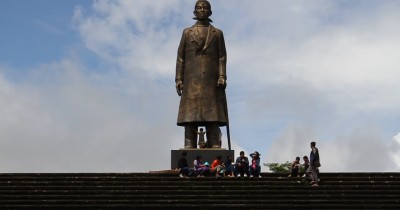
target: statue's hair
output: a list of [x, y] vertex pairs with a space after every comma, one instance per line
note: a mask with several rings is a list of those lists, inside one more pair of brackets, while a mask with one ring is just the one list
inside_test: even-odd
[[196, 6], [200, 3], [203, 2], [207, 4], [207, 7], [208, 5], [211, 11], [211, 5], [209, 1], [207, 0], [197, 0], [196, 5], [195, 3], [195, 8], [196, 10]]
[[[197, 0], [195, 4], [194, 9], [196, 12], [196, 7], [199, 3], [203, 3], [202, 2], [207, 4], [207, 5], [210, 9], [211, 14], [212, 13], [211, 9], [211, 5], [209, 1], [207, 0]], [[208, 20], [209, 22], [213, 22], [212, 21], [209, 17]], [[193, 17], [193, 19], [197, 20], [197, 17]]]

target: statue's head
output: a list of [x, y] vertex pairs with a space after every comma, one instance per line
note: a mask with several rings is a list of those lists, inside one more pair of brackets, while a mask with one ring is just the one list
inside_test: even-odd
[[211, 4], [206, 0], [198, 0], [195, 5], [194, 11], [194, 15], [195, 15], [194, 19], [199, 20], [206, 20], [210, 22], [213, 22], [209, 18], [212, 14], [211, 8]]

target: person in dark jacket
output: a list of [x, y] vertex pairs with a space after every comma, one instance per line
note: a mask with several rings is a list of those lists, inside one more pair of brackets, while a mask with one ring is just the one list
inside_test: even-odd
[[249, 176], [249, 161], [247, 157], [245, 155], [244, 151], [241, 151], [240, 154], [240, 156], [236, 158], [235, 167], [235, 175], [238, 177], [242, 176], [243, 177], [244, 175]]
[[190, 169], [188, 165], [187, 158], [186, 160], [187, 152], [182, 152], [182, 156], [181, 157], [178, 161], [178, 166], [179, 176], [182, 177], [186, 177], [190, 175]]
[[319, 166], [320, 168], [320, 161], [318, 148], [316, 148], [316, 142], [311, 142], [310, 144], [312, 151], [311, 149], [310, 156], [310, 165], [308, 169], [307, 168], [307, 173], [311, 179], [310, 185], [311, 183], [312, 187], [318, 187], [319, 185], [318, 176], [317, 172]]
[[225, 162], [226, 172], [225, 170], [225, 175], [229, 177], [234, 177], [234, 166], [233, 161], [230, 155], [228, 155]]

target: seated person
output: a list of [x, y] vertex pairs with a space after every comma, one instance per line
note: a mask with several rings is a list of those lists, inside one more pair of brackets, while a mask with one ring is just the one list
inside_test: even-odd
[[296, 157], [294, 161], [291, 164], [290, 168], [290, 172], [289, 177], [300, 177], [299, 173], [300, 171], [300, 157]]
[[198, 176], [199, 177], [204, 177], [204, 176], [209, 174], [210, 173], [210, 169], [207, 162], [203, 164], [201, 160], [201, 156], [199, 155], [197, 155], [196, 159], [194, 161], [194, 174]]
[[307, 173], [306, 172], [310, 165], [310, 164], [309, 160], [307, 156], [304, 156], [303, 159], [304, 163], [303, 161], [302, 168], [302, 172], [304, 169], [304, 177], [307, 177]]
[[252, 158], [252, 160], [250, 168], [250, 177], [261, 177], [260, 173], [261, 173], [260, 159], [260, 155], [256, 150], [255, 152], [250, 154], [250, 155]]
[[182, 177], [186, 177], [190, 175], [192, 171], [191, 170], [188, 165], [187, 159], [186, 158], [187, 152], [182, 152], [182, 156], [181, 157], [178, 161], [178, 166], [179, 176]]
[[226, 176], [225, 175], [225, 165], [223, 161], [222, 160], [222, 156], [220, 155], [218, 155], [211, 165], [211, 169], [212, 173], [216, 175], [216, 177]]
[[241, 150], [239, 158], [238, 156], [235, 163], [235, 175], [238, 177], [242, 176], [243, 177], [246, 173], [246, 176], [249, 176], [249, 161], [247, 157], [245, 155], [244, 151], [242, 151]]
[[229, 177], [234, 177], [234, 167], [232, 159], [230, 156], [231, 155], [228, 155], [226, 160], [225, 163], [225, 175]]

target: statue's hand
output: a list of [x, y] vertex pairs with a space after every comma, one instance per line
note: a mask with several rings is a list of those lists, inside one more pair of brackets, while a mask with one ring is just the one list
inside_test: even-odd
[[183, 85], [182, 81], [178, 80], [177, 82], [176, 80], [176, 90], [178, 95], [181, 96], [182, 95]]
[[217, 86], [222, 88], [226, 88], [226, 84], [227, 85], [224, 77], [222, 76], [220, 76], [217, 83]]

